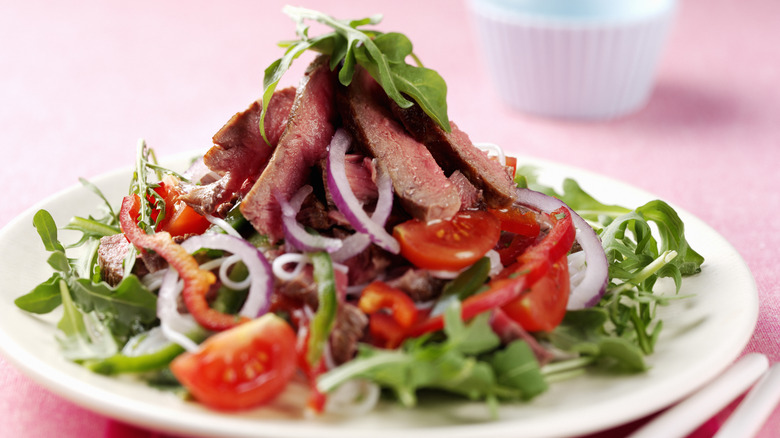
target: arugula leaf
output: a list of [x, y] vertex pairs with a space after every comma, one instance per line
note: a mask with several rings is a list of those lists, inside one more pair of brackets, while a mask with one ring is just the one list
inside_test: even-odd
[[318, 388], [324, 392], [328, 392], [347, 380], [365, 378], [393, 391], [402, 405], [409, 407], [417, 404], [417, 392], [422, 389], [432, 389], [444, 391], [473, 399], [486, 399], [492, 406], [497, 398], [510, 399], [529, 399], [543, 391], [546, 386], [537, 361], [533, 353], [525, 342], [521, 341], [511, 344], [507, 349], [495, 351], [501, 342], [489, 325], [489, 313], [482, 314], [467, 322], [462, 321], [460, 303], [456, 300], [445, 312], [444, 340], [434, 341], [430, 335], [407, 340], [399, 350], [384, 350], [361, 344], [357, 358], [322, 375], [318, 381]]
[[147, 289], [135, 275], [126, 276], [118, 286], [112, 287], [104, 282], [93, 282], [91, 278], [80, 277], [78, 271], [73, 268], [74, 261], [70, 260], [65, 253], [65, 248], [58, 239], [57, 227], [50, 213], [45, 210], [40, 210], [34, 215], [33, 223], [46, 249], [51, 252], [47, 262], [56, 271], [50, 278], [38, 285], [30, 292], [16, 299], [15, 303], [19, 308], [37, 314], [48, 313], [62, 305], [65, 313], [60, 325], [63, 347], [71, 352], [67, 355], [83, 359], [88, 357], [87, 350], [88, 345], [96, 344], [95, 354], [99, 356], [108, 351], [109, 342], [95, 338], [97, 333], [107, 333], [123, 343], [131, 336], [147, 328], [156, 321], [156, 296]]
[[[435, 71], [422, 67], [412, 51], [412, 45], [407, 37], [399, 33], [386, 33], [360, 28], [367, 25], [377, 25], [383, 17], [378, 15], [356, 20], [339, 20], [317, 11], [298, 7], [286, 6], [282, 10], [295, 21], [298, 40], [279, 43], [287, 49], [283, 56], [273, 62], [265, 69], [262, 94], [263, 108], [259, 127], [263, 138], [267, 140], [264, 128], [264, 117], [272, 95], [281, 79], [293, 62], [309, 49], [330, 56], [330, 67], [333, 71], [341, 65], [338, 75], [340, 84], [347, 86], [351, 83], [356, 64], [363, 66], [381, 86], [389, 97], [404, 109], [416, 103], [447, 132], [451, 130], [447, 113], [446, 97], [447, 89], [445, 81]], [[305, 20], [312, 20], [333, 28], [333, 32], [315, 37], [308, 36], [309, 26], [305, 24]], [[418, 65], [413, 67], [404, 61], [410, 55]]]
[[497, 383], [503, 387], [516, 389], [520, 398], [528, 400], [548, 390], [548, 385], [531, 348], [526, 342], [518, 340], [511, 343], [504, 349], [496, 352], [492, 359], [492, 367], [496, 374]]
[[60, 288], [59, 284], [63, 277], [58, 273], [54, 273], [50, 278], [37, 286], [29, 293], [17, 298], [14, 303], [21, 309], [31, 313], [42, 314], [48, 313], [59, 307], [62, 302]]
[[57, 326], [59, 330], [57, 338], [65, 357], [71, 360], [79, 360], [108, 357], [119, 351], [117, 345], [110, 333], [104, 327], [94, 313], [82, 314], [72, 301], [65, 280], [59, 280], [64, 313]]
[[[603, 329], [603, 334], [620, 338], [620, 343], [630, 342], [646, 354], [650, 354], [663, 326], [662, 321], [656, 321], [656, 306], [667, 304], [672, 298], [655, 295], [652, 290], [659, 278], [672, 278], [679, 293], [683, 277], [700, 272], [704, 258], [691, 247], [685, 236], [684, 224], [672, 207], [660, 200], [653, 200], [632, 210], [621, 206], [604, 204], [587, 193], [572, 179], [564, 180], [562, 194], [552, 188], [538, 183], [535, 166], [523, 166], [518, 171], [518, 183], [562, 200], [590, 223], [599, 233], [609, 264], [610, 281], [606, 294], [598, 305], [607, 313], [610, 330]], [[621, 344], [611, 348], [626, 347]]]
[[563, 322], [553, 331], [545, 336], [554, 346], [564, 351], [575, 353], [591, 358], [594, 362], [582, 362], [588, 365], [593, 363], [603, 368], [616, 372], [640, 372], [646, 370], [647, 366], [644, 360], [644, 353], [642, 349], [628, 339], [609, 333], [605, 328], [609, 319], [607, 311], [602, 308], [591, 308], [567, 312]]
[[58, 241], [58, 231], [55, 223], [50, 213], [45, 210], [38, 210], [33, 217], [33, 224], [42, 241], [46, 250], [52, 252], [60, 252], [64, 254], [65, 250], [64, 246]]
[[70, 290], [73, 300], [83, 312], [95, 312], [110, 329], [113, 335], [122, 341], [126, 341], [130, 336], [148, 328], [156, 319], [156, 305], [157, 297], [146, 288], [134, 274], [124, 278], [116, 287], [111, 287], [106, 282], [94, 283], [89, 279], [76, 279], [69, 282]]
[[110, 225], [99, 219], [96, 219], [92, 217], [85, 218], [76, 216], [76, 217], [71, 218], [70, 222], [63, 228], [67, 229], [82, 232], [84, 236], [80, 242], [72, 246], [77, 246], [90, 238], [97, 238], [119, 234], [121, 231], [119, 227], [115, 225]]
[[[150, 165], [155, 161], [152, 149], [148, 148], [145, 141], [142, 138], [137, 145], [136, 163], [129, 191], [130, 195], [136, 195], [143, 199], [152, 199], [151, 205], [147, 202], [140, 202], [138, 226], [152, 234], [156, 225], [164, 218], [166, 213], [164, 198], [153, 189], [159, 186], [155, 183], [151, 184], [148, 181], [149, 170], [153, 170]], [[155, 221], [151, 219], [153, 207], [160, 211]], [[157, 180], [161, 180], [161, 175], [159, 171], [157, 173]]]

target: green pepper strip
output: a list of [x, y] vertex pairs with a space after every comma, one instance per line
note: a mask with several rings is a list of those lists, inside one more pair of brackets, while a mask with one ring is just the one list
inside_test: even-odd
[[121, 354], [117, 354], [102, 360], [86, 362], [84, 366], [90, 370], [97, 373], [107, 375], [112, 375], [124, 373], [139, 373], [160, 370], [164, 368], [177, 356], [185, 351], [180, 345], [173, 343], [153, 353], [136, 356], [128, 356]]
[[488, 278], [491, 266], [490, 259], [485, 256], [473, 265], [461, 273], [449, 283], [444, 286], [440, 300], [445, 297], [456, 296], [461, 300], [463, 300], [477, 292], [485, 283]]
[[311, 322], [307, 355], [307, 360], [312, 368], [316, 367], [321, 358], [325, 343], [327, 343], [335, 321], [337, 308], [337, 297], [332, 263], [329, 254], [324, 251], [310, 254], [313, 266], [313, 274], [317, 287], [319, 303], [317, 310]]

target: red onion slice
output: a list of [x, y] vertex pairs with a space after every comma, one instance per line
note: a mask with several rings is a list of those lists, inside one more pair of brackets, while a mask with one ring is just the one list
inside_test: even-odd
[[[371, 216], [371, 220], [381, 226], [384, 226], [391, 212], [394, 192], [393, 193], [392, 182], [389, 176], [377, 167], [377, 181], [378, 197], [375, 209]], [[371, 244], [371, 239], [369, 235], [361, 232], [357, 232], [349, 236], [344, 239], [342, 248], [331, 254], [332, 258], [335, 262], [342, 262], [357, 255], [366, 249]]]
[[584, 252], [585, 258], [585, 268], [584, 275], [577, 285], [572, 286], [567, 306], [568, 311], [595, 306], [605, 293], [608, 280], [608, 261], [599, 237], [590, 225], [580, 216], [559, 199], [526, 188], [518, 188], [518, 203], [532, 207], [548, 213], [564, 206], [570, 211], [574, 225], [577, 230], [576, 240]]
[[[221, 250], [228, 252], [240, 258], [247, 268], [251, 282], [249, 286], [248, 295], [238, 314], [250, 318], [255, 318], [267, 312], [270, 306], [270, 296], [273, 290], [273, 278], [270, 265], [260, 251], [245, 240], [224, 234], [206, 234], [191, 237], [180, 244], [187, 252], [192, 253], [202, 248]], [[199, 328], [197, 323], [188, 315], [178, 313], [177, 299], [181, 291], [178, 280], [178, 273], [173, 269], [169, 269], [166, 273], [159, 290], [157, 306], [157, 314], [161, 321], [161, 327], [167, 339], [182, 346], [189, 351], [197, 350], [197, 345], [185, 335]]]
[[[344, 162], [346, 153], [351, 141], [349, 136], [344, 129], [338, 129], [330, 143], [327, 161], [327, 183], [336, 206], [356, 231], [367, 234], [373, 242], [382, 248], [396, 255], [400, 252], [400, 246], [396, 239], [384, 229], [384, 223], [380, 224], [371, 219], [365, 211], [353, 192], [348, 181]], [[380, 199], [386, 183], [382, 182], [380, 186], [381, 173], [377, 183]], [[388, 208], [384, 202], [380, 205], [378, 200], [377, 209], [384, 209]], [[390, 176], [386, 176], [388, 183]]]
[[340, 239], [333, 238], [311, 234], [295, 219], [305, 199], [313, 190], [312, 186], [305, 185], [293, 195], [289, 202], [279, 195], [275, 195], [277, 200], [281, 206], [283, 226], [285, 234], [285, 240], [301, 251], [324, 251], [331, 253], [341, 248], [343, 244]]

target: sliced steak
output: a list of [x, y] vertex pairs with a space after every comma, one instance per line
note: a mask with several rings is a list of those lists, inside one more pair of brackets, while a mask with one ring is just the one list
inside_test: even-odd
[[[112, 286], [116, 286], [122, 281], [124, 274], [124, 262], [130, 248], [130, 244], [123, 233], [113, 235], [100, 237], [97, 254], [101, 277], [105, 282]], [[139, 251], [133, 269], [133, 273], [140, 277], [142, 277], [149, 273], [155, 272], [162, 269], [167, 268], [168, 264], [160, 255], [152, 252], [144, 251]], [[178, 236], [174, 238], [174, 242], [180, 243], [189, 236]]]
[[515, 185], [505, 168], [498, 162], [489, 158], [486, 153], [475, 147], [466, 133], [460, 130], [455, 124], [451, 122], [451, 132], [446, 132], [417, 105], [404, 109], [392, 103], [393, 112], [415, 139], [425, 144], [431, 152], [439, 164], [448, 175], [459, 169], [475, 187], [482, 190], [484, 199], [488, 207], [498, 208], [511, 205], [517, 198]]
[[338, 106], [344, 123], [355, 139], [370, 155], [376, 158], [376, 165], [389, 175], [393, 183], [394, 190], [404, 208], [414, 217], [426, 221], [437, 219], [450, 219], [460, 208], [460, 198], [456, 189], [447, 178], [426, 147], [411, 137], [398, 122], [393, 119], [383, 90], [363, 68], [356, 68], [355, 75], [349, 87], [339, 87], [337, 98]]
[[360, 285], [365, 284], [383, 275], [389, 266], [391, 266], [393, 261], [392, 256], [375, 245], [369, 245], [364, 251], [342, 262], [340, 262], [348, 267], [348, 285]]
[[276, 278], [275, 285], [275, 293], [301, 303], [315, 310], [318, 304], [318, 297], [317, 286], [313, 278], [313, 269], [311, 265], [308, 265], [301, 270], [299, 275], [289, 280]]
[[111, 286], [115, 286], [121, 282], [124, 274], [124, 260], [127, 255], [129, 244], [123, 233], [113, 235], [100, 238], [97, 254], [101, 277], [105, 281]]
[[445, 281], [432, 276], [429, 270], [410, 268], [401, 275], [391, 280], [387, 280], [387, 284], [405, 292], [416, 302], [425, 302], [440, 297]]
[[329, 68], [328, 56], [320, 56], [309, 67], [296, 94], [295, 101], [291, 110], [287, 127], [280, 139], [279, 143], [265, 169], [253, 186], [240, 205], [241, 211], [259, 233], [268, 237], [271, 242], [278, 242], [283, 236], [280, 207], [274, 195], [290, 198], [306, 181], [310, 173], [310, 169], [326, 156], [327, 148], [335, 131], [334, 125], [337, 117], [333, 102], [335, 75]]
[[482, 199], [482, 192], [471, 184], [471, 183], [458, 169], [449, 176], [449, 179], [457, 189], [461, 200], [461, 209], [465, 209], [476, 208]]
[[374, 203], [378, 197], [378, 190], [376, 184], [376, 172], [375, 167], [371, 158], [360, 155], [352, 154], [347, 154], [345, 158], [345, 172], [351, 189], [360, 203], [365, 205]]
[[346, 302], [340, 302], [337, 310], [337, 314], [332, 332], [330, 338], [331, 354], [334, 361], [338, 366], [352, 359], [356, 354], [358, 347], [358, 343], [363, 336], [368, 324], [368, 317], [354, 305]]
[[279, 140], [287, 124], [289, 114], [294, 101], [296, 90], [292, 88], [286, 88], [274, 93], [269, 103], [264, 123], [266, 134], [270, 144], [266, 143], [260, 132], [259, 126], [262, 110], [262, 102], [258, 100], [252, 103], [245, 111], [235, 114], [212, 138], [214, 145], [204, 156], [204, 162], [209, 169], [218, 173], [229, 172], [251, 175], [257, 175], [267, 162]]
[[201, 214], [214, 214], [224, 216], [223, 212], [229, 209], [237, 199], [247, 192], [265, 167], [286, 125], [295, 94], [295, 88], [287, 88], [274, 93], [270, 101], [264, 123], [270, 145], [263, 139], [259, 128], [262, 106], [261, 101], [255, 101], [244, 111], [233, 116], [213, 137], [214, 146], [203, 156], [204, 164], [211, 170], [221, 175], [221, 179], [209, 184], [185, 187], [187, 193], [181, 198]]

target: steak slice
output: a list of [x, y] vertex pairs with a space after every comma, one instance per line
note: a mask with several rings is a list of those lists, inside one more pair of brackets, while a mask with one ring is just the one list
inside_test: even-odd
[[337, 308], [337, 314], [330, 338], [331, 354], [335, 364], [339, 365], [347, 362], [353, 358], [358, 350], [358, 343], [363, 336], [368, 324], [368, 318], [359, 308], [352, 304], [345, 302], [340, 302]]
[[466, 209], [477, 208], [482, 198], [482, 192], [471, 184], [471, 183], [458, 169], [449, 176], [449, 179], [457, 189], [459, 193], [461, 201], [461, 209], [465, 210]]
[[286, 128], [266, 167], [240, 205], [241, 212], [261, 235], [266, 235], [271, 243], [278, 242], [283, 236], [280, 206], [275, 198], [276, 195], [289, 199], [308, 179], [311, 168], [327, 156], [327, 148], [335, 131], [334, 124], [337, 117], [333, 102], [335, 75], [329, 68], [329, 60], [327, 56], [319, 56], [309, 67], [297, 91]]
[[101, 278], [111, 286], [115, 286], [120, 283], [124, 275], [124, 260], [128, 253], [129, 243], [123, 233], [101, 237], [99, 243], [97, 252], [98, 264], [100, 268]]
[[219, 173], [228, 172], [241, 173], [249, 175], [258, 175], [270, 157], [286, 126], [293, 103], [296, 91], [291, 87], [275, 92], [269, 103], [264, 125], [270, 145], [262, 138], [259, 127], [262, 110], [262, 102], [258, 100], [252, 103], [245, 111], [235, 114], [212, 138], [214, 145], [204, 156], [204, 162], [209, 169]]
[[376, 158], [377, 166], [389, 175], [393, 184], [394, 190], [405, 210], [413, 216], [421, 220], [449, 219], [460, 210], [460, 197], [455, 187], [447, 178], [427, 148], [409, 135], [399, 123], [395, 121], [386, 103], [387, 98], [382, 89], [364, 69], [357, 67], [350, 87], [340, 87], [337, 96], [338, 107], [345, 125], [350, 131], [355, 139], [370, 155]]
[[393, 103], [392, 106], [393, 112], [415, 139], [426, 145], [438, 163], [448, 175], [459, 169], [475, 187], [482, 190], [484, 199], [488, 207], [497, 208], [506, 207], [512, 204], [517, 198], [515, 185], [505, 168], [498, 162], [489, 158], [487, 154], [475, 147], [466, 133], [461, 130], [451, 121], [452, 130], [448, 134], [416, 104], [409, 108], [404, 109]]
[[237, 199], [249, 190], [266, 165], [286, 125], [295, 94], [295, 88], [287, 88], [274, 93], [270, 101], [264, 123], [266, 132], [270, 145], [263, 139], [259, 128], [262, 106], [260, 101], [253, 102], [245, 111], [235, 114], [213, 137], [214, 144], [204, 156], [204, 164], [211, 170], [220, 174], [222, 178], [210, 184], [186, 187], [187, 192], [181, 199], [201, 214], [214, 214], [224, 217], [223, 210], [228, 210]]

